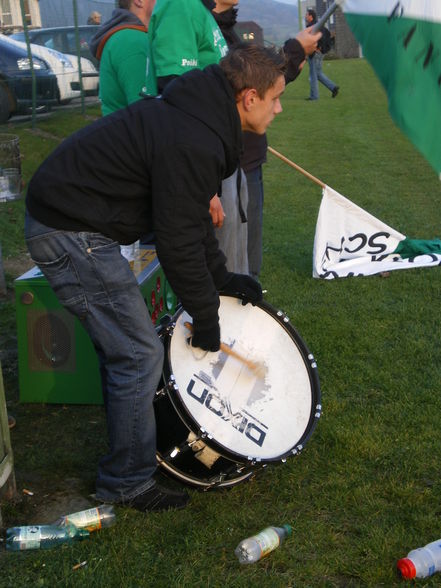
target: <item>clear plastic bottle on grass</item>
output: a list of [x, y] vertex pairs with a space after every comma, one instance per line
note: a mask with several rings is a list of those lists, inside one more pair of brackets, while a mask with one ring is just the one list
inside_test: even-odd
[[100, 506], [62, 516], [52, 524], [59, 526], [65, 526], [68, 524], [73, 524], [78, 528], [86, 529], [91, 532], [114, 525], [116, 521], [116, 516], [113, 505], [109, 504], [102, 504]]
[[437, 572], [441, 571], [441, 539], [430, 543], [423, 547], [415, 549], [409, 552], [406, 558], [400, 559], [397, 564], [398, 571], [402, 578], [405, 579], [422, 578], [430, 576]]
[[286, 524], [281, 527], [276, 527], [272, 526], [264, 529], [256, 535], [245, 539], [241, 541], [235, 550], [235, 553], [238, 558], [240, 563], [247, 564], [257, 562], [279, 546], [284, 540], [284, 539], [292, 534], [292, 527]]
[[6, 550], [16, 551], [36, 549], [48, 549], [66, 543], [71, 543], [77, 540], [81, 540], [89, 536], [89, 532], [85, 529], [80, 529], [71, 524], [62, 527], [54, 525], [28, 526], [15, 527], [7, 529], [6, 534]]

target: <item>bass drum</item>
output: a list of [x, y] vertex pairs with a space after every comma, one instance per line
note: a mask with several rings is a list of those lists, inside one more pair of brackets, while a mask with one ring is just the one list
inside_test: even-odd
[[219, 312], [222, 342], [246, 360], [258, 364], [259, 370], [250, 369], [245, 362], [223, 351], [205, 352], [189, 345], [190, 332], [184, 323], [192, 321], [189, 315], [181, 309], [161, 334], [165, 344], [164, 387], [157, 392], [154, 404], [157, 423], [157, 463], [167, 472], [181, 481], [204, 489], [232, 486], [249, 478], [259, 468], [273, 462], [282, 462], [300, 452], [314, 429], [321, 412], [319, 383], [316, 362], [304, 343], [285, 315], [265, 302], [243, 306], [241, 299], [221, 295]]

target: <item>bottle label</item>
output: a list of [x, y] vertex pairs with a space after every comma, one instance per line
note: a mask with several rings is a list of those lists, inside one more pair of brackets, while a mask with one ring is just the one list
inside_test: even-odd
[[68, 515], [64, 519], [66, 523], [70, 523], [79, 528], [86, 529], [90, 532], [101, 529], [101, 525], [102, 527], [100, 514], [98, 508], [92, 508], [87, 510], [75, 513]]
[[39, 526], [27, 526], [21, 528], [16, 540], [20, 546], [20, 550], [33, 549], [39, 549], [41, 540], [41, 530]]
[[276, 531], [270, 528], [266, 528], [257, 535], [253, 537], [258, 544], [261, 550], [261, 557], [265, 556], [278, 547], [280, 543], [280, 539]]

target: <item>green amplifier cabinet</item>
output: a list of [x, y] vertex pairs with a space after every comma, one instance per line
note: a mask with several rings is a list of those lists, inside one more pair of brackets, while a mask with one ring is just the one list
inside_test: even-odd
[[[16, 309], [18, 344], [19, 389], [21, 402], [76, 404], [103, 404], [97, 355], [89, 337], [79, 320], [62, 307], [48, 283], [37, 266], [15, 280]], [[173, 316], [178, 301], [166, 278], [157, 258], [155, 249], [150, 245], [139, 249], [136, 259], [131, 264], [150, 314], [155, 325], [159, 326], [161, 318], [167, 315]]]

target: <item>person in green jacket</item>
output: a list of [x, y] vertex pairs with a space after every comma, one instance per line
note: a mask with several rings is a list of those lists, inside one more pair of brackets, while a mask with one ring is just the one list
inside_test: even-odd
[[107, 115], [140, 99], [140, 94], [145, 84], [147, 56], [147, 32], [151, 15], [155, 4], [155, 0], [119, 0], [118, 8], [114, 10], [110, 18], [98, 31], [91, 41], [91, 52], [100, 62], [100, 80], [99, 95], [101, 102], [103, 115]]

